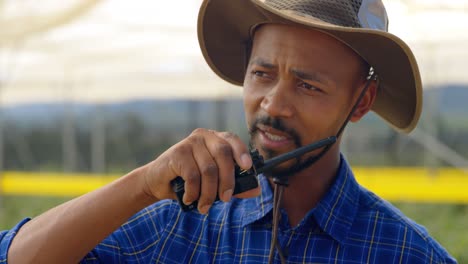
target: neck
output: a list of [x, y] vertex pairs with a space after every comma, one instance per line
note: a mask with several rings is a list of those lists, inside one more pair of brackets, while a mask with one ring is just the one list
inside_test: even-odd
[[304, 217], [307, 213], [316, 206], [326, 193], [332, 184], [336, 176], [340, 161], [340, 157], [338, 148], [333, 147], [329, 152], [318, 161], [310, 167], [296, 174], [289, 179], [289, 186], [284, 191], [282, 199], [281, 207], [287, 212], [290, 226], [296, 226]]

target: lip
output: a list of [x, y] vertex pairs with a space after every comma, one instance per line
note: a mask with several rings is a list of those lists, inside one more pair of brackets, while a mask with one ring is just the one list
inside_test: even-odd
[[[283, 132], [267, 126], [262, 125], [258, 125], [259, 134], [259, 138], [261, 145], [269, 149], [276, 150], [284, 149], [291, 146], [294, 143], [290, 135], [287, 134]], [[278, 140], [272, 140], [267, 134], [267, 133], [276, 136], [284, 137], [284, 139]]]

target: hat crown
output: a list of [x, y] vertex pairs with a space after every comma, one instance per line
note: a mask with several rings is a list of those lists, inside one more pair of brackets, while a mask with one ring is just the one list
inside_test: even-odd
[[388, 31], [388, 17], [384, 6], [381, 0], [265, 0], [264, 3], [278, 10], [287, 10], [303, 16], [310, 16], [328, 23], [340, 26], [356, 28], [366, 28], [384, 31]]

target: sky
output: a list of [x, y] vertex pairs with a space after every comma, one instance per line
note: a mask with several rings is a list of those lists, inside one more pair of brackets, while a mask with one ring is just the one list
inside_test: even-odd
[[[85, 102], [109, 102], [153, 98], [208, 98], [237, 97], [241, 95], [241, 89], [223, 82], [208, 68], [201, 55], [196, 36], [197, 13], [201, 0], [176, 0], [166, 1], [144, 0], [135, 1], [119, 0], [102, 0], [90, 11], [70, 22], [41, 33], [32, 35], [13, 44], [0, 44], [0, 104], [6, 105], [35, 102], [61, 101], [66, 100]], [[407, 42], [413, 50], [420, 65], [425, 89], [447, 83], [468, 84], [468, 75], [464, 72], [468, 51], [468, 0], [384, 0], [390, 20], [390, 31]], [[13, 25], [15, 21], [29, 21], [28, 16], [39, 15], [44, 16], [65, 10], [81, 0], [66, 1], [52, 0], [35, 1], [29, 0], [4, 0], [0, 10], [0, 22], [6, 21]]]

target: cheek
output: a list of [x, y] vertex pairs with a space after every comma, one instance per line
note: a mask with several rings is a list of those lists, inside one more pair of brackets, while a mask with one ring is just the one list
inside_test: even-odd
[[243, 97], [244, 107], [246, 112], [254, 113], [258, 111], [259, 111], [261, 103], [265, 95], [264, 93], [264, 89], [262, 89], [253, 85], [246, 80], [244, 83], [243, 93]]
[[243, 88], [243, 102], [245, 114], [247, 125], [251, 124], [254, 119], [259, 106], [258, 100], [249, 88]]
[[343, 123], [348, 115], [350, 108], [350, 102], [347, 100], [343, 99], [335, 102], [332, 109], [330, 111], [328, 123], [329, 123], [329, 130], [333, 133], [331, 134], [336, 134], [339, 130], [343, 124]]
[[300, 123], [302, 123], [305, 128], [305, 130], [311, 132], [311, 135], [316, 133], [324, 135], [321, 136], [329, 136], [336, 133], [335, 130], [337, 131], [341, 123], [341, 119], [346, 115], [343, 112], [343, 104], [337, 101], [332, 98], [327, 98], [323, 97], [321, 98], [310, 98], [299, 100], [300, 103], [296, 104], [299, 110], [297, 112], [299, 116]]

